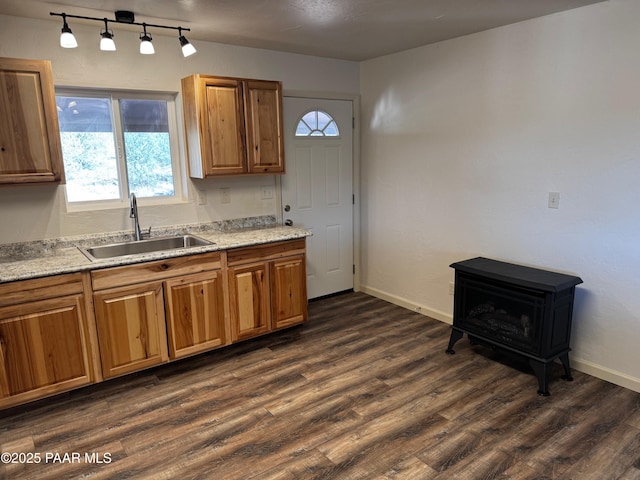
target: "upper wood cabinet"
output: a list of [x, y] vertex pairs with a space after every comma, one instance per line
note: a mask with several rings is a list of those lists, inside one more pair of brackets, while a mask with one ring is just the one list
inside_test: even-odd
[[280, 82], [211, 76], [195, 74], [182, 79], [182, 99], [191, 177], [200, 178], [222, 175], [255, 174], [275, 174], [284, 172], [284, 143], [282, 127], [282, 91]]
[[60, 182], [64, 180], [61, 146], [51, 63], [45, 60], [28, 60], [5, 58], [0, 58], [0, 183], [17, 183]]
[[244, 82], [245, 94], [245, 114], [247, 129], [247, 141], [248, 169], [249, 173], [284, 173], [284, 146], [282, 112], [282, 95], [280, 82], [268, 81], [248, 80]]

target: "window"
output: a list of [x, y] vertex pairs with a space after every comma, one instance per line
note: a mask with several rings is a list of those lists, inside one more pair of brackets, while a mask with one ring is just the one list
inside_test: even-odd
[[318, 110], [313, 110], [303, 115], [298, 123], [295, 134], [296, 137], [320, 136], [322, 137], [326, 136], [335, 137], [339, 136], [339, 131], [336, 123], [332, 117], [328, 113]]
[[180, 175], [177, 149], [175, 104], [173, 95], [84, 91], [80, 90], [58, 90], [56, 97], [66, 181], [67, 201], [69, 205], [97, 208], [108, 206], [119, 206], [127, 201], [131, 192], [140, 198], [153, 198], [163, 203], [180, 197]]

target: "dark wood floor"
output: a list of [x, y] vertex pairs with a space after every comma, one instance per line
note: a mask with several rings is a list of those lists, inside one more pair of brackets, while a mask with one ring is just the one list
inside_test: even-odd
[[[445, 355], [449, 326], [364, 294], [352, 293], [310, 303], [310, 320], [306, 325], [49, 399], [0, 413], [0, 446], [3, 452], [38, 452], [43, 459], [39, 465], [0, 465], [0, 478], [59, 479], [67, 478], [234, 479], [595, 479], [640, 479], [640, 394], [574, 371], [574, 382], [560, 381], [561, 367], [554, 374], [550, 398], [536, 395], [537, 381], [532, 374], [500, 359], [495, 353], [460, 340], [454, 356]], [[68, 463], [45, 463], [45, 454], [69, 454]], [[84, 453], [93, 453], [107, 463], [98, 464], [85, 462]], [[71, 463], [76, 452], [83, 461]]]

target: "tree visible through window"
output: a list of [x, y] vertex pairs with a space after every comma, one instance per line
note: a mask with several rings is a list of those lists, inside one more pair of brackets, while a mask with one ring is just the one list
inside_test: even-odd
[[97, 94], [60, 94], [56, 96], [66, 178], [68, 203], [113, 200], [125, 201], [132, 191], [139, 197], [166, 197], [176, 195], [175, 164], [172, 154], [171, 109], [168, 104], [174, 105], [172, 98], [137, 98], [133, 95]]
[[295, 135], [297, 137], [320, 136], [329, 136], [334, 137], [339, 136], [339, 132], [338, 127], [334, 119], [328, 113], [318, 110], [314, 110], [304, 114], [298, 123]]

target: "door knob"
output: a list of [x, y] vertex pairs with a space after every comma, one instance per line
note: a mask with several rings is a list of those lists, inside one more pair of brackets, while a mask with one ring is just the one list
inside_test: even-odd
[[293, 225], [293, 221], [289, 219], [286, 219], [284, 223], [287, 226], [291, 226]]
[[285, 212], [289, 212], [291, 209], [290, 205], [285, 205], [284, 210]]

